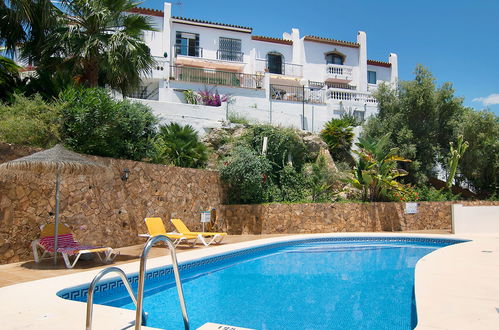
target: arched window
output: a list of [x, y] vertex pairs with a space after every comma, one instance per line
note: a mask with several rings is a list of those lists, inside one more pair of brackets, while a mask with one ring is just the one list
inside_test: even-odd
[[344, 63], [345, 56], [342, 54], [338, 52], [331, 52], [326, 54], [326, 64], [332, 64], [343, 65]]
[[284, 64], [283, 58], [282, 54], [275, 52], [271, 52], [267, 54], [267, 68], [269, 73], [280, 74], [284, 74], [283, 64]]

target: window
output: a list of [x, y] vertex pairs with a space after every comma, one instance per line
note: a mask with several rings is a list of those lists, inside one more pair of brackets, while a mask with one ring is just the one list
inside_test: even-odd
[[276, 74], [284, 74], [283, 65], [283, 56], [279, 53], [268, 53], [267, 56], [267, 66], [268, 72]]
[[233, 61], [237, 61], [242, 62], [243, 58], [242, 57], [243, 53], [241, 51], [241, 39], [234, 39], [230, 38], [220, 37], [219, 42], [219, 49], [217, 54], [217, 58], [221, 60]]
[[341, 55], [337, 53], [331, 53], [326, 55], [326, 63], [328, 64], [332, 64], [343, 65], [344, 61], [344, 56]]
[[201, 52], [201, 48], [199, 46], [199, 34], [188, 33], [182, 32], [176, 32], [176, 42], [175, 47], [176, 55], [182, 55], [200, 57]]
[[371, 84], [376, 84], [377, 80], [376, 76], [376, 72], [374, 71], [368, 71], [368, 83]]

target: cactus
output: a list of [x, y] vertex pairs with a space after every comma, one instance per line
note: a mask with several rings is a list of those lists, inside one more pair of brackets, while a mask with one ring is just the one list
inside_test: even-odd
[[457, 139], [457, 148], [454, 148], [453, 142], [450, 142], [450, 149], [448, 161], [448, 167], [449, 171], [446, 186], [449, 191], [451, 191], [452, 186], [457, 169], [458, 164], [461, 157], [462, 157], [469, 145], [470, 144], [466, 141], [463, 142], [463, 136], [459, 135]]

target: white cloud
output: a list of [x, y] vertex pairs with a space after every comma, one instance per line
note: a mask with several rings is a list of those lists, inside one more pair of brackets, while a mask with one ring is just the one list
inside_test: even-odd
[[499, 104], [499, 94], [490, 94], [489, 96], [485, 97], [481, 97], [473, 99], [474, 102], [480, 102], [485, 106]]

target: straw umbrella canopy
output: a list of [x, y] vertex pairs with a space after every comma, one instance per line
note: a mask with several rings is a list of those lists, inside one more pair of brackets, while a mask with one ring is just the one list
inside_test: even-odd
[[96, 171], [108, 169], [104, 165], [90, 160], [77, 153], [65, 149], [60, 143], [53, 147], [53, 148], [35, 153], [31, 155], [0, 164], [0, 172], [19, 174], [29, 172], [33, 174], [55, 174], [56, 178], [56, 188], [55, 203], [56, 207], [55, 216], [54, 243], [54, 264], [57, 264], [58, 234], [59, 215], [60, 183], [62, 174], [77, 175], [84, 175], [95, 174]]

